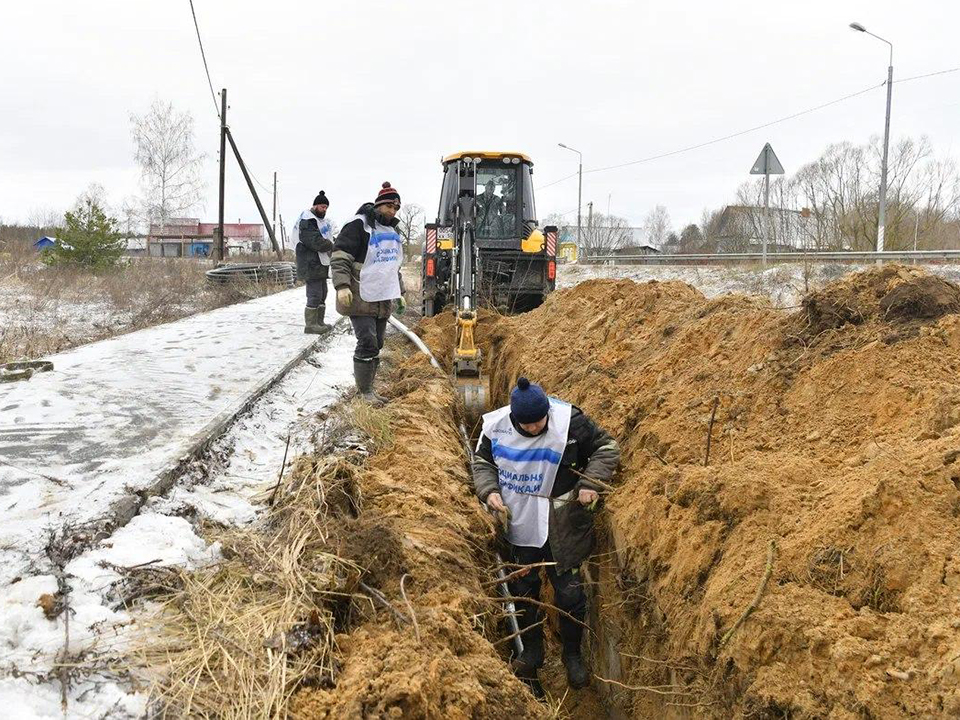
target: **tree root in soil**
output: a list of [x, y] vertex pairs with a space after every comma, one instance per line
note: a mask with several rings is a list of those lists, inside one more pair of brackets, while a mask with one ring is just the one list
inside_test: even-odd
[[776, 550], [776, 541], [772, 539], [769, 542], [765, 570], [752, 601], [720, 640], [719, 647], [723, 648], [733, 635], [738, 628], [744, 623], [747, 618], [758, 606], [772, 573], [773, 566]]

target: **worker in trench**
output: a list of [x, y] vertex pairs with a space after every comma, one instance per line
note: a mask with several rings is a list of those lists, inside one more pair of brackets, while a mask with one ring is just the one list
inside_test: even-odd
[[[484, 415], [481, 435], [472, 467], [476, 495], [495, 514], [503, 518], [512, 561], [520, 566], [537, 565], [508, 583], [513, 596], [538, 600], [541, 587], [540, 570], [543, 566], [553, 587], [558, 614], [563, 661], [570, 687], [581, 688], [589, 683], [589, 674], [582, 657], [581, 645], [587, 601], [579, 567], [594, 549], [593, 515], [602, 485], [610, 480], [619, 463], [620, 451], [617, 442], [577, 407], [547, 396], [541, 388], [521, 376], [511, 393], [509, 405]], [[536, 695], [543, 696], [537, 672], [544, 662], [544, 636], [539, 605], [517, 601], [518, 620], [524, 652], [512, 662], [514, 673], [528, 684]]]
[[329, 200], [322, 189], [314, 200], [312, 206], [303, 212], [295, 225], [297, 273], [299, 278], [306, 283], [306, 305], [304, 313], [304, 332], [310, 334], [322, 334], [331, 329], [325, 322], [325, 307], [328, 288], [327, 283], [333, 247], [333, 226], [326, 218], [326, 213], [329, 207]]
[[400, 221], [395, 217], [401, 206], [399, 193], [388, 182], [384, 182], [375, 201], [360, 206], [354, 219], [344, 225], [335, 242], [331, 263], [337, 310], [341, 315], [349, 316], [357, 342], [354, 354], [354, 374], [358, 395], [372, 405], [379, 407], [386, 403], [386, 399], [374, 391], [374, 383], [380, 362], [380, 352], [383, 346], [386, 326], [396, 300], [398, 313], [402, 314], [406, 307], [403, 283], [400, 271], [403, 256], [402, 239], [396, 228]]

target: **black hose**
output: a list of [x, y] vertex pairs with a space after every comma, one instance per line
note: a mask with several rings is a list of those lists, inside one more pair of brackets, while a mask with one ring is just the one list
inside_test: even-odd
[[293, 287], [298, 279], [295, 264], [291, 262], [276, 262], [272, 263], [232, 263], [223, 265], [206, 272], [207, 281], [217, 284], [227, 284], [241, 282], [250, 282], [258, 284], [276, 284], [288, 287]]

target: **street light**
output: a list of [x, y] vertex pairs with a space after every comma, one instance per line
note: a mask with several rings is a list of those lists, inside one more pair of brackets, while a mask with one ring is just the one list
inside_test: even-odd
[[558, 143], [559, 147], [569, 150], [578, 154], [579, 158], [579, 172], [578, 193], [577, 226], [577, 242], [578, 248], [583, 249], [581, 238], [581, 223], [582, 191], [582, 154], [581, 152], [562, 143]]
[[883, 154], [881, 176], [880, 201], [877, 238], [877, 252], [883, 252], [884, 246], [886, 203], [887, 177], [889, 142], [892, 90], [893, 66], [893, 47], [891, 42], [867, 30], [863, 25], [854, 22], [849, 25], [850, 29], [867, 34], [887, 44], [890, 50], [888, 69], [886, 111]]

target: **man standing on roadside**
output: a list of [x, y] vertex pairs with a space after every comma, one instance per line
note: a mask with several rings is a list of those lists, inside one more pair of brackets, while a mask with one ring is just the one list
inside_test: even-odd
[[297, 271], [299, 278], [306, 282], [306, 305], [304, 313], [304, 332], [311, 334], [323, 334], [331, 328], [325, 322], [325, 303], [327, 295], [327, 282], [333, 247], [332, 227], [330, 222], [324, 217], [330, 204], [323, 190], [314, 199], [312, 207], [302, 213], [296, 224], [297, 238], [296, 251]]
[[375, 202], [362, 204], [353, 220], [345, 224], [336, 240], [331, 261], [338, 313], [349, 316], [357, 341], [354, 356], [354, 374], [358, 393], [364, 400], [377, 407], [382, 406], [387, 400], [374, 391], [374, 382], [380, 362], [379, 354], [383, 346], [386, 327], [395, 299], [400, 313], [406, 308], [400, 271], [403, 256], [402, 239], [396, 228], [400, 221], [395, 217], [401, 206], [399, 193], [388, 182], [384, 182]]
[[[546, 563], [546, 573], [554, 589], [562, 647], [562, 657], [570, 687], [581, 688], [589, 683], [589, 674], [582, 660], [581, 645], [587, 601], [579, 566], [592, 553], [595, 543], [592, 511], [599, 499], [598, 491], [611, 479], [621, 455], [616, 441], [578, 408], [546, 395], [542, 389], [521, 376], [512, 392], [509, 405], [484, 415], [482, 432], [473, 463], [473, 477], [476, 495], [493, 512], [507, 518], [507, 535], [513, 562], [522, 566]], [[543, 693], [537, 673], [544, 661], [544, 638], [538, 605], [517, 601], [518, 619], [524, 652], [512, 662], [515, 674], [527, 683], [538, 697]], [[533, 567], [509, 583], [512, 595], [538, 601], [541, 587], [540, 567]]]

